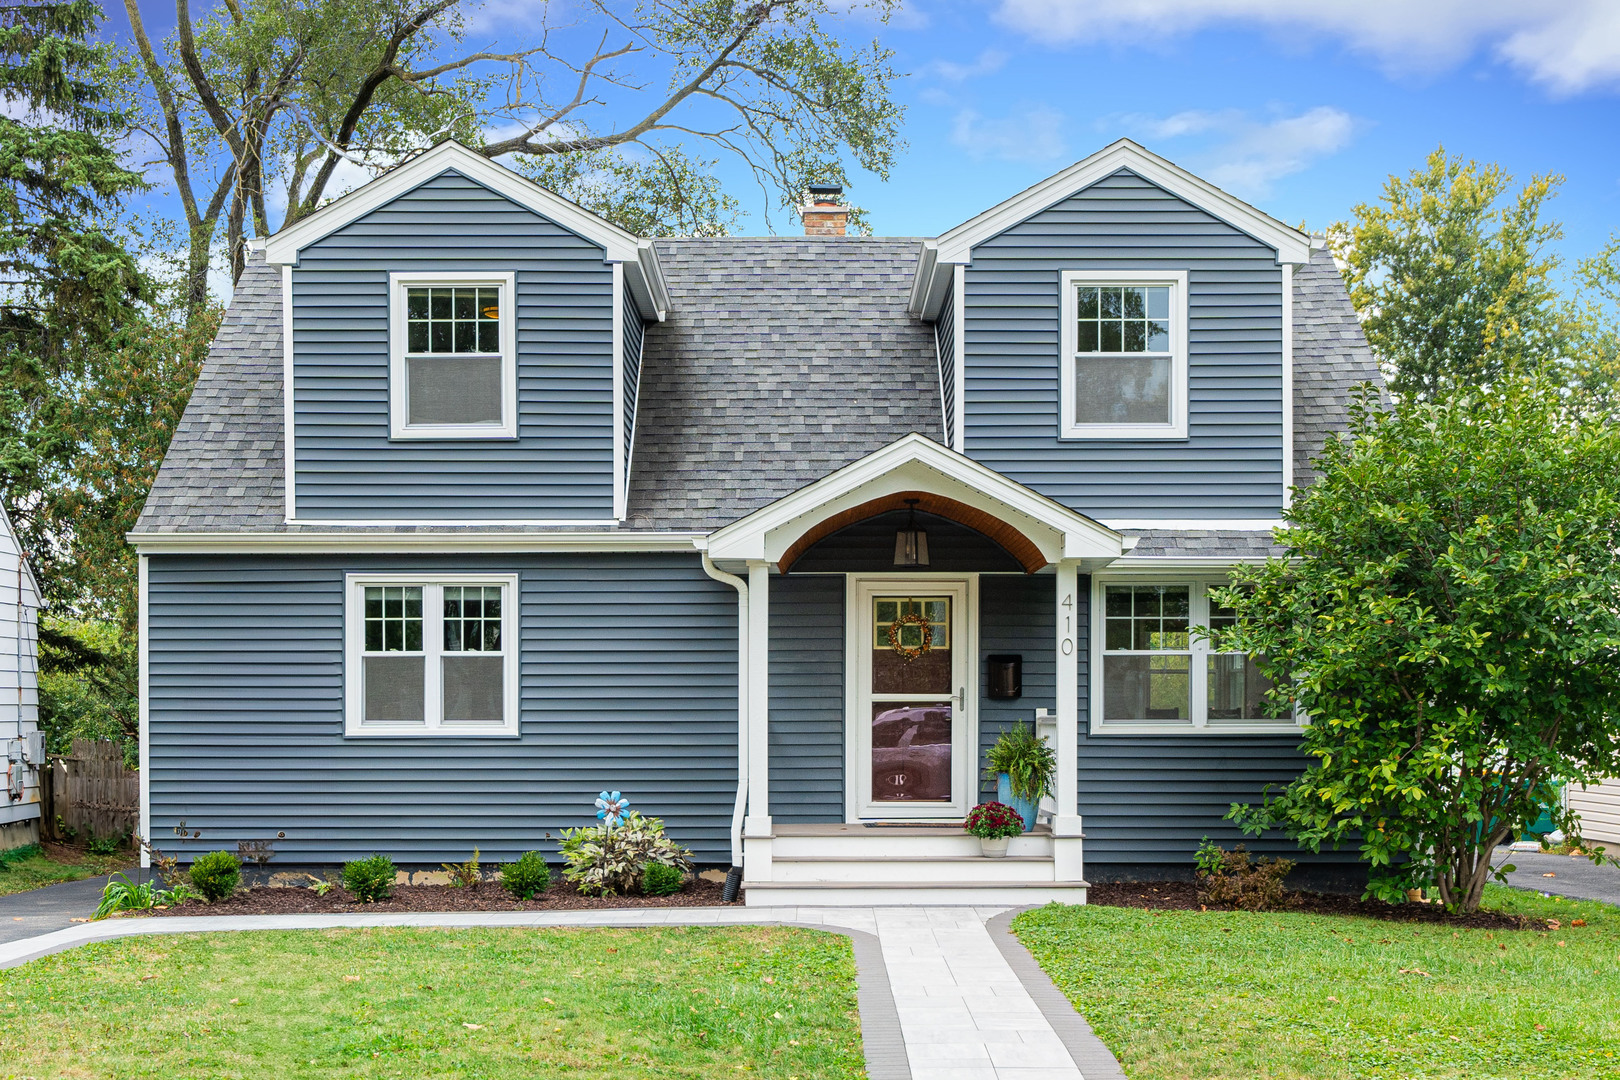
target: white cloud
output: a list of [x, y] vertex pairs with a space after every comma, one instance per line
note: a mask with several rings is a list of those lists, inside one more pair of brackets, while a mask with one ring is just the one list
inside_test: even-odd
[[970, 108], [959, 111], [954, 119], [951, 141], [974, 158], [994, 157], [1010, 161], [1043, 163], [1062, 158], [1065, 154], [1066, 143], [1063, 133], [1065, 118], [1061, 113], [1047, 106], [1038, 104], [1001, 118], [986, 118]]
[[931, 75], [948, 82], [957, 83], [995, 73], [1001, 69], [1009, 58], [1009, 54], [999, 49], [989, 48], [984, 50], [972, 62], [962, 63], [941, 59], [932, 61], [922, 66], [920, 74]]
[[1071, 44], [1103, 40], [1131, 44], [1192, 32], [1213, 25], [1237, 23], [1260, 27], [1301, 43], [1328, 37], [1373, 57], [1393, 73], [1417, 73], [1456, 65], [1483, 48], [1556, 94], [1571, 94], [1596, 87], [1620, 86], [1620, 4], [1612, 0], [1244, 0], [999, 0], [996, 19], [1042, 43]]
[[1132, 136], [1151, 141], [1191, 138], [1203, 140], [1202, 148], [1173, 156], [1219, 187], [1252, 200], [1268, 196], [1275, 180], [1307, 169], [1318, 160], [1342, 149], [1351, 142], [1358, 124], [1346, 111], [1330, 106], [1318, 106], [1298, 114], [1256, 118], [1239, 110], [1206, 111], [1192, 110], [1161, 118], [1134, 114], [1118, 117], [1114, 125]]
[[[333, 200], [354, 190], [373, 179], [378, 171], [347, 159], [340, 159], [323, 191], [323, 203]], [[273, 228], [287, 208], [289, 171], [291, 164], [291, 157], [283, 157], [271, 179], [269, 187], [265, 191], [266, 207], [270, 214]], [[304, 186], [306, 192], [308, 184], [323, 162], [324, 158], [318, 160], [305, 171]]]

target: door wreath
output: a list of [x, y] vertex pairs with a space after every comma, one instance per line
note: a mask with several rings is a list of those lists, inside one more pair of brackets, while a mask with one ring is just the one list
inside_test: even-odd
[[[887, 637], [890, 648], [908, 663], [932, 650], [933, 633], [927, 619], [922, 614], [912, 613], [900, 616], [889, 625]], [[921, 630], [921, 641], [917, 647], [909, 647], [902, 644], [901, 636], [903, 628], [908, 625], [920, 626]]]

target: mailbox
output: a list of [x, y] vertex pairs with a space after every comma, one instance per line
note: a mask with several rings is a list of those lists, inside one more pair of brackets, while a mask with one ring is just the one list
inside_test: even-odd
[[1011, 700], [1021, 697], [1022, 689], [1022, 672], [1021, 655], [993, 655], [988, 657], [988, 697], [995, 700]]

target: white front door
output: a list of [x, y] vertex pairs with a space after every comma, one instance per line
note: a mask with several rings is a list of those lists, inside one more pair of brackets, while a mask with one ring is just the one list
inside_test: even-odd
[[850, 729], [849, 796], [851, 815], [855, 820], [923, 820], [963, 818], [976, 793], [975, 727], [971, 713], [974, 650], [970, 607], [973, 589], [970, 580], [920, 577], [852, 578], [849, 595]]

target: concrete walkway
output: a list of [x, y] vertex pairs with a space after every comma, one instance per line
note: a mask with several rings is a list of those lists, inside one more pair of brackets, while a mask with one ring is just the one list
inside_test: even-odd
[[0, 970], [89, 942], [152, 934], [267, 929], [317, 929], [348, 926], [491, 927], [718, 925], [782, 924], [807, 926], [848, 934], [855, 942], [863, 1033], [871, 1080], [1124, 1080], [1124, 1072], [1006, 928], [1013, 912], [1001, 908], [710, 908], [491, 913], [427, 913], [145, 918], [125, 918], [72, 926], [39, 936], [0, 944]]

